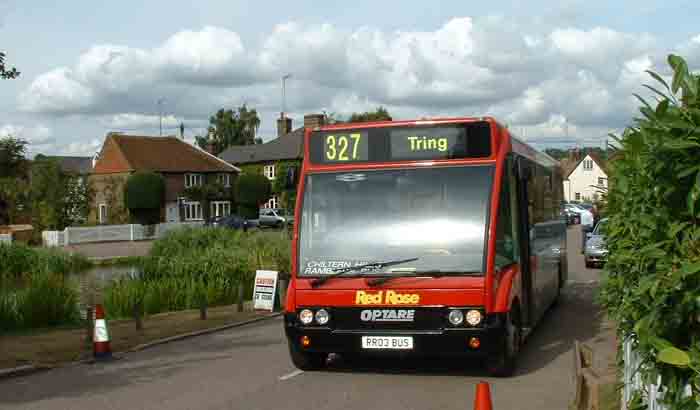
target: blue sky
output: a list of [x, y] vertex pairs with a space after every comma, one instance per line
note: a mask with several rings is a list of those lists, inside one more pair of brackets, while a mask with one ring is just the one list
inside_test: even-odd
[[118, 130], [151, 135], [158, 134], [157, 99], [163, 97], [167, 132], [184, 120], [188, 138], [202, 131], [209, 114], [221, 107], [232, 108], [245, 101], [259, 110], [262, 120], [260, 135], [267, 140], [275, 135], [274, 119], [280, 108], [279, 76], [288, 72], [293, 75], [288, 84], [288, 110], [298, 126], [304, 113], [326, 111], [344, 114], [385, 105], [396, 118], [448, 115], [496, 115], [539, 147], [601, 143], [604, 134], [628, 125], [636, 109], [631, 94], [640, 91], [645, 69], [665, 70], [664, 57], [671, 51], [687, 56], [692, 68], [700, 68], [700, 32], [695, 17], [700, 15], [700, 3], [689, 1], [538, 1], [441, 2], [409, 1], [297, 2], [197, 1], [47, 2], [0, 1], [0, 33], [8, 61], [23, 73], [19, 80], [0, 82], [0, 135], [15, 134], [31, 141], [31, 152], [90, 155], [98, 149], [107, 131]]

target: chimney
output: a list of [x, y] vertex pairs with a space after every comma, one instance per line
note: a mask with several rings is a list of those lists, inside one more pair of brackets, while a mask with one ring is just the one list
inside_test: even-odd
[[292, 130], [292, 122], [291, 118], [287, 118], [283, 112], [280, 113], [280, 117], [277, 121], [277, 138], [281, 137], [291, 132]]
[[308, 114], [304, 116], [304, 127], [307, 128], [314, 128], [323, 126], [325, 122], [325, 116], [322, 114]]

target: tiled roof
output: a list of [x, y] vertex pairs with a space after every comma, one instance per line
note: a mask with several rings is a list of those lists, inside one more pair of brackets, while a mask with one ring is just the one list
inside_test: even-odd
[[301, 159], [303, 155], [303, 148], [304, 128], [301, 127], [293, 131], [264, 144], [260, 144], [243, 146], [231, 146], [220, 154], [220, 158], [232, 164], [241, 164], [259, 162], [295, 159]]
[[138, 136], [119, 134], [109, 134], [95, 166], [94, 173], [109, 173], [145, 170], [164, 172], [234, 172], [240, 170], [234, 166], [176, 137], [160, 137]]
[[58, 161], [61, 168], [64, 172], [71, 174], [80, 175], [84, 175], [90, 173], [92, 170], [92, 157], [64, 156], [49, 156], [48, 158]]

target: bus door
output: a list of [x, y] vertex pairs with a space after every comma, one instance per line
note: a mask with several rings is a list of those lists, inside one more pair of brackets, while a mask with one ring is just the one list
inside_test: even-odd
[[533, 327], [538, 319], [538, 312], [537, 299], [538, 295], [537, 284], [537, 256], [532, 244], [532, 234], [530, 200], [528, 189], [534, 176], [534, 170], [528, 160], [522, 157], [518, 157], [515, 164], [515, 169], [517, 177], [517, 193], [518, 215], [520, 230], [519, 234], [520, 240], [521, 269], [522, 287], [522, 317], [523, 325], [527, 327]]

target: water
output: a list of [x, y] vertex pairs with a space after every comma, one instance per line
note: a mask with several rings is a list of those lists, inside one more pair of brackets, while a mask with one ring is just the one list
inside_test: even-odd
[[77, 276], [83, 277], [101, 284], [105, 284], [109, 281], [123, 277], [127, 277], [136, 278], [140, 276], [142, 272], [139, 267], [131, 265], [111, 265], [107, 266], [95, 266], [91, 269], [73, 274]]
[[88, 306], [92, 307], [97, 303], [101, 303], [103, 298], [102, 290], [110, 281], [125, 277], [137, 278], [143, 273], [139, 267], [131, 265], [109, 265], [107, 266], [97, 266], [81, 272], [72, 273], [69, 277], [73, 278], [78, 281], [79, 303], [79, 309], [83, 320], [86, 316], [86, 309]]

